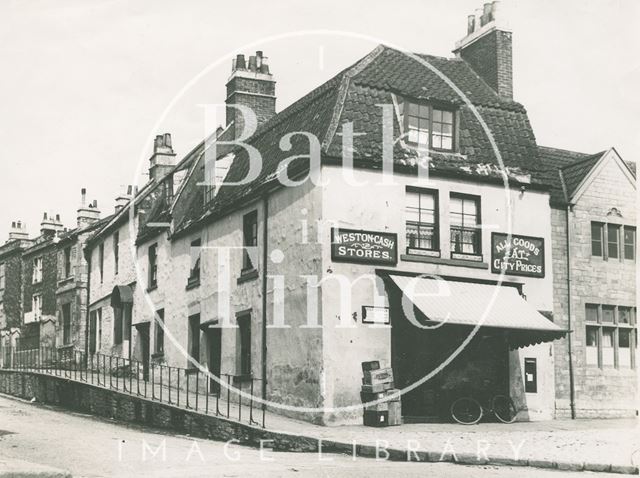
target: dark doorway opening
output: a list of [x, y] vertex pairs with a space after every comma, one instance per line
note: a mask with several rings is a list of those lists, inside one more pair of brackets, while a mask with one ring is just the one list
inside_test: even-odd
[[140, 358], [142, 363], [143, 369], [143, 380], [147, 381], [149, 378], [150, 354], [150, 323], [148, 322], [136, 324], [136, 328], [138, 332], [138, 336], [140, 348]]
[[218, 395], [220, 392], [220, 384], [219, 382], [221, 370], [221, 328], [211, 328], [206, 331], [208, 354], [208, 368], [210, 373], [219, 379], [217, 380], [210, 378], [210, 393]]

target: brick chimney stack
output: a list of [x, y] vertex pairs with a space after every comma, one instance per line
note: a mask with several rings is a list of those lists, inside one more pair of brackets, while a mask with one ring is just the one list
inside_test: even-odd
[[[232, 73], [226, 85], [227, 91], [226, 105], [236, 104], [251, 108], [257, 119], [258, 126], [262, 124], [275, 115], [276, 98], [275, 93], [275, 81], [269, 70], [268, 58], [264, 56], [262, 51], [257, 51], [255, 56], [250, 56], [247, 63], [243, 54], [239, 54], [232, 62]], [[245, 122], [241, 112], [236, 108], [226, 106], [226, 123], [228, 127], [233, 122], [231, 129], [234, 137], [239, 137], [244, 130]]]
[[44, 212], [40, 231], [42, 236], [55, 236], [59, 232], [63, 231], [64, 228], [61, 222], [60, 215], [58, 214], [55, 215]]
[[100, 218], [100, 211], [97, 207], [97, 200], [92, 203], [86, 204], [86, 189], [82, 187], [81, 192], [81, 204], [77, 212], [77, 226], [81, 228], [85, 227], [99, 220]]
[[27, 231], [26, 224], [22, 223], [19, 219], [18, 221], [12, 221], [7, 242], [14, 240], [29, 240], [29, 235]]
[[133, 197], [134, 190], [132, 185], [128, 185], [118, 196], [115, 200], [115, 212], [117, 213], [127, 205]]
[[455, 55], [466, 61], [477, 74], [502, 97], [506, 99], [513, 99], [512, 45], [512, 33], [501, 14], [500, 1], [495, 1], [491, 3], [485, 3], [482, 9], [476, 9], [475, 13], [467, 17], [467, 35], [461, 40], [457, 42], [454, 51]]
[[168, 132], [164, 134], [155, 137], [153, 154], [150, 159], [150, 167], [149, 172], [150, 180], [159, 180], [171, 171], [175, 165], [175, 159], [176, 155], [173, 150], [171, 136]]

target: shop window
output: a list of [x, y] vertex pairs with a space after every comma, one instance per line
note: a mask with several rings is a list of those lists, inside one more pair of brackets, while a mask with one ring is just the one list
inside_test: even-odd
[[602, 368], [635, 368], [635, 353], [636, 333], [635, 308], [624, 306], [619, 306], [587, 304], [585, 309], [586, 331], [586, 361], [588, 365], [593, 365]]
[[407, 253], [422, 253], [422, 251], [439, 251], [438, 204], [437, 192], [429, 190], [414, 188], [407, 188], [407, 204], [405, 212], [406, 216], [406, 241]]
[[613, 224], [607, 224], [607, 254], [608, 258], [619, 258], [619, 240], [620, 226]]
[[[188, 339], [189, 351], [190, 356], [196, 361], [199, 362], [200, 358], [200, 314], [196, 314], [189, 317], [189, 335]], [[197, 368], [189, 360], [186, 368], [190, 369]]]
[[190, 271], [188, 281], [188, 285], [194, 285], [200, 282], [200, 277], [201, 251], [201, 240], [202, 239], [198, 238], [190, 242]]
[[160, 309], [156, 311], [154, 330], [155, 330], [154, 345], [154, 351], [156, 355], [160, 355], [164, 354], [164, 309]]
[[430, 105], [414, 103], [406, 101], [400, 103], [399, 108], [406, 134], [407, 142], [424, 148], [449, 151], [454, 150], [454, 112], [450, 110], [436, 108]]
[[251, 259], [248, 248], [253, 248], [257, 246], [257, 211], [254, 210], [248, 213], [243, 216], [243, 262], [242, 271], [249, 271], [255, 269], [255, 265]]
[[624, 258], [626, 259], [635, 260], [636, 238], [636, 228], [631, 226], [624, 226]]
[[113, 244], [114, 266], [114, 274], [117, 275], [119, 271], [119, 231], [115, 231], [113, 237]]
[[148, 251], [148, 288], [153, 289], [157, 287], [157, 243], [149, 246]]
[[70, 344], [71, 338], [71, 304], [67, 303], [62, 305], [62, 330], [63, 334], [62, 339], [63, 344], [66, 345]]
[[603, 232], [604, 224], [597, 222], [591, 222], [591, 233], [592, 255], [597, 256], [604, 257], [603, 240]]
[[252, 371], [251, 366], [251, 318], [250, 314], [240, 315], [237, 319], [238, 329], [238, 345], [237, 349], [238, 353], [237, 372], [238, 375], [246, 376], [251, 375]]
[[450, 208], [451, 248], [452, 254], [475, 255], [481, 255], [480, 198], [473, 196], [451, 194]]

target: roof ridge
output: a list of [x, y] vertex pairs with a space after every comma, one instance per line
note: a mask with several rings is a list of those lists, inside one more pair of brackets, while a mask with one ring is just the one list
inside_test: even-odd
[[588, 155], [583, 158], [578, 159], [575, 161], [570, 163], [563, 166], [559, 166], [559, 169], [564, 170], [567, 168], [581, 165], [586, 162], [590, 161], [596, 158], [602, 157], [603, 154], [605, 154], [606, 150], [604, 151]]

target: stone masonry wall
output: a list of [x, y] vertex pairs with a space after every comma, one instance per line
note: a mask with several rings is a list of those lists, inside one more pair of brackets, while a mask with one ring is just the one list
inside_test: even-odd
[[[629, 368], [600, 367], [586, 364], [585, 306], [587, 303], [636, 307], [636, 294], [635, 261], [626, 259], [613, 259], [605, 260], [591, 255], [591, 221], [607, 222], [635, 226], [636, 222], [634, 205], [635, 187], [615, 160], [611, 158], [604, 163], [603, 167], [574, 207], [570, 217], [571, 229], [571, 318], [576, 411], [578, 417], [603, 417], [632, 416], [636, 414], [638, 384], [636, 370]], [[562, 326], [568, 326], [567, 309], [567, 295], [566, 232], [565, 211], [553, 210], [552, 217], [554, 276], [554, 321]], [[570, 415], [568, 344], [565, 340], [554, 342], [556, 373], [556, 403], [557, 415], [561, 417]], [[609, 213], [614, 206], [621, 213], [622, 217]]]

